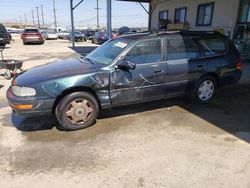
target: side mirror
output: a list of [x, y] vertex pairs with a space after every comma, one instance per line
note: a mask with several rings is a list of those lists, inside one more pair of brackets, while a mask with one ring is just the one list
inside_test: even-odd
[[132, 62], [131, 62], [126, 59], [124, 59], [120, 60], [120, 61], [117, 65], [117, 69], [129, 69], [134, 70], [136, 68], [136, 64], [135, 64]]

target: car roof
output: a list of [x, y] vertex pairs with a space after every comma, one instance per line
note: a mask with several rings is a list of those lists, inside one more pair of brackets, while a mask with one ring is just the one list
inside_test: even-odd
[[185, 37], [198, 37], [196, 38], [205, 37], [214, 37], [218, 38], [218, 37], [222, 38], [226, 38], [226, 36], [218, 32], [214, 31], [196, 31], [178, 30], [167, 30], [169, 31], [164, 31], [146, 32], [132, 34], [122, 35], [117, 38], [124, 38], [130, 40], [136, 40], [146, 38], [144, 39], [148, 38], [163, 37], [163, 36], [174, 35], [179, 34]]

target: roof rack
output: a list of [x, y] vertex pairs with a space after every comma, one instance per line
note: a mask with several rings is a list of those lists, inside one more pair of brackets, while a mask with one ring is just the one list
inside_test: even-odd
[[223, 34], [217, 31], [207, 31], [191, 30], [159, 30], [155, 31], [151, 31], [150, 34], [153, 35], [159, 35], [172, 34], [176, 33], [185, 34], [204, 34], [223, 35]]

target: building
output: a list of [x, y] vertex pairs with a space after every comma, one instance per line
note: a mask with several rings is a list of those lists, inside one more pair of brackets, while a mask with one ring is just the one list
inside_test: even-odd
[[195, 30], [218, 31], [226, 35], [235, 40], [242, 55], [250, 59], [250, 0], [120, 0], [122, 1], [146, 3], [149, 3], [149, 30], [170, 29], [174, 30], [179, 29]]
[[150, 3], [149, 18], [149, 26], [151, 30], [166, 29], [172, 29], [176, 28], [178, 29], [201, 30], [217, 30], [223, 33], [232, 37], [235, 32], [239, 26], [244, 26], [244, 28], [249, 24], [250, 26], [250, 0], [123, 0], [125, 1], [142, 2], [146, 2]]

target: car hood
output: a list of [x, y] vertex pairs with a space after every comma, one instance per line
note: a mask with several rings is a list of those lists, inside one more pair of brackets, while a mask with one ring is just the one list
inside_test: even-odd
[[16, 77], [16, 84], [22, 86], [26, 86], [54, 79], [66, 77], [70, 76], [86, 74], [98, 71], [102, 66], [99, 64], [94, 64], [88, 61], [86, 61], [82, 58], [74, 59], [69, 59], [48, 64], [33, 68], [24, 72], [20, 74]]

